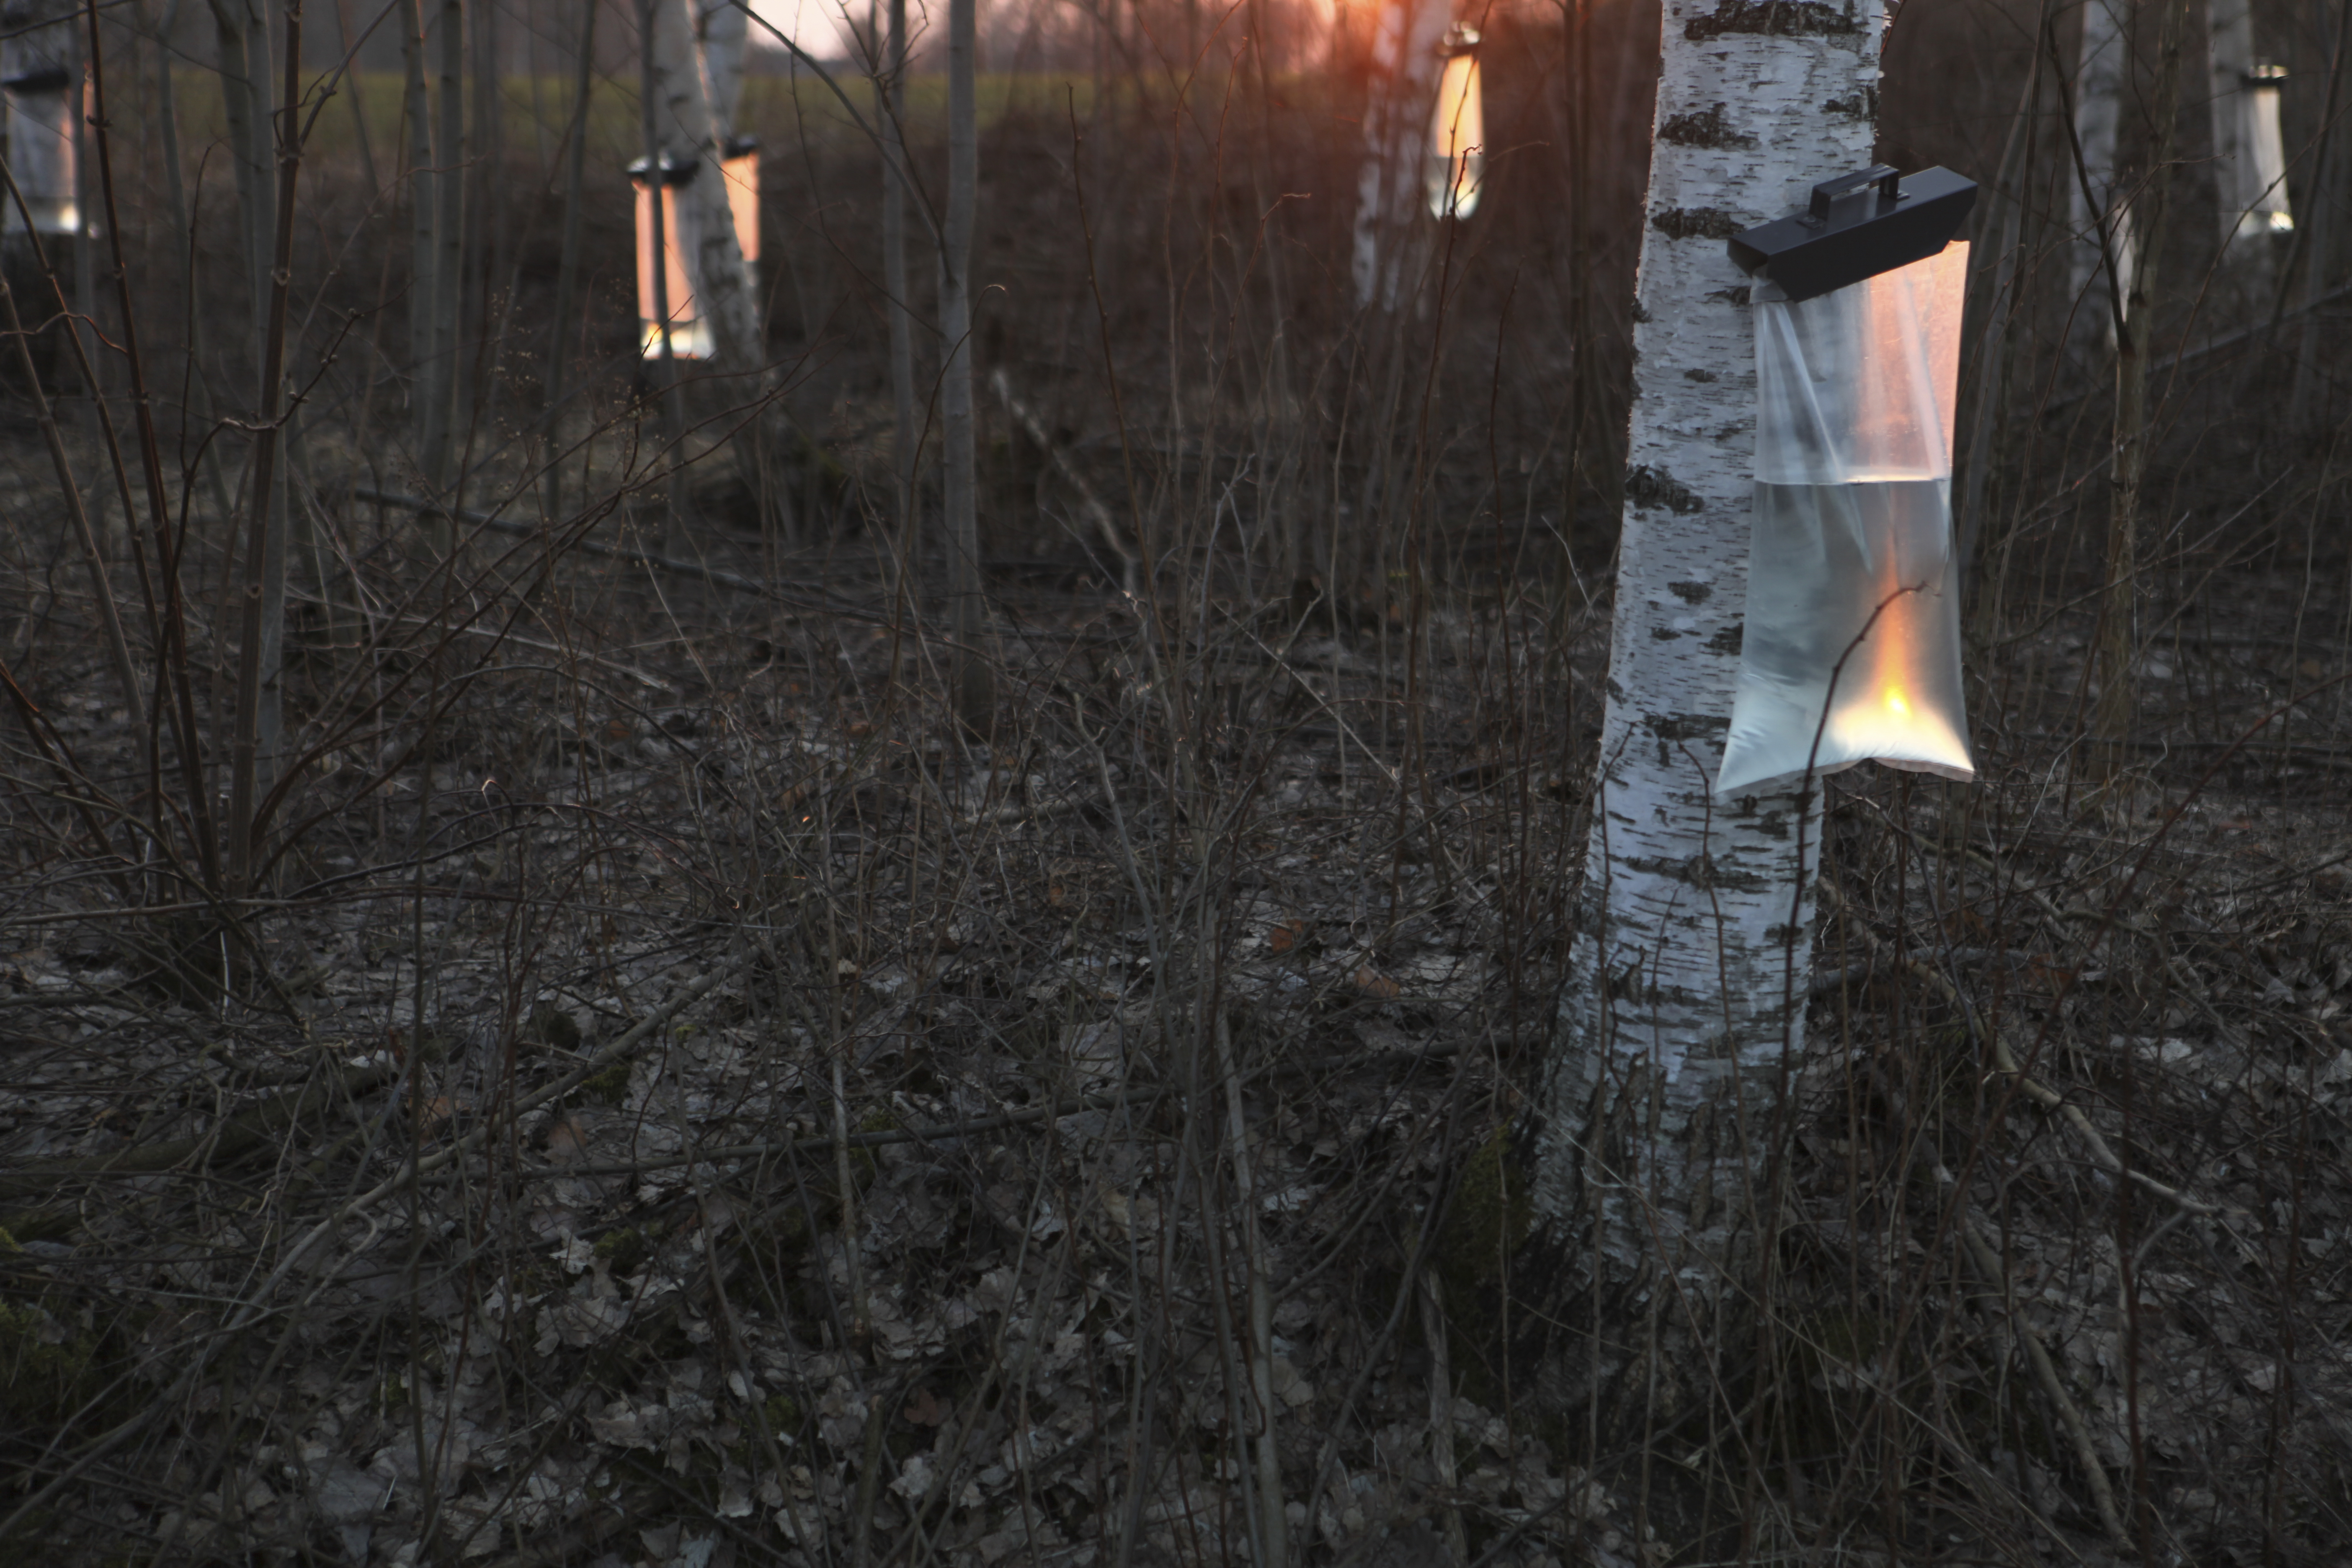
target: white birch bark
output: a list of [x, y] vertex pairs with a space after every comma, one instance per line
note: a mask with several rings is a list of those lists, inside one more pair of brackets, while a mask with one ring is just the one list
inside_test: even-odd
[[731, 0], [698, 0], [697, 12], [704, 91], [716, 131], [722, 139], [732, 135], [740, 97], [744, 52], [748, 42], [749, 13]]
[[2119, 274], [2129, 277], [2132, 243], [2129, 213], [2117, 180], [2118, 131], [2132, 75], [2127, 37], [2132, 0], [2084, 0], [2082, 31], [2073, 91], [2075, 142], [2082, 163], [2068, 178], [2073, 234], [2071, 286], [2079, 321], [2103, 318], [2112, 337], [2114, 307], [2105, 255], [2112, 247]]
[[702, 5], [695, 0], [657, 0], [655, 9], [653, 66], [662, 155], [671, 161], [698, 163], [697, 173], [678, 191], [677, 242], [685, 258], [698, 317], [709, 333], [715, 360], [730, 371], [749, 371], [760, 362], [754, 289], [734, 227], [721, 161], [730, 132], [727, 118], [739, 94], [746, 14], [733, 3]]
[[[2285, 183], [2285, 159], [2278, 117], [2278, 87], [2273, 80], [2258, 89], [2254, 30], [2250, 0], [2208, 0], [2208, 86], [2220, 242], [2226, 248], [2237, 242], [2240, 260], [2254, 264], [2265, 279], [2277, 258], [2275, 247], [2266, 242], [2293, 229]], [[2268, 292], [2260, 283], [2254, 290], [2258, 299]]]
[[[1571, 1404], [1604, 1392], [1644, 1364], [1667, 1406], [1691, 1389], [1699, 1348], [1726, 1327], [1759, 1243], [1753, 1189], [1775, 1154], [1780, 1076], [1799, 1038], [1809, 977], [1819, 790], [1712, 801], [1738, 670], [1751, 522], [1756, 380], [1748, 279], [1726, 254], [1730, 233], [1802, 207], [1814, 182], [1870, 164], [1881, 30], [1878, 6], [1668, 0], [1634, 325], [1634, 388], [1608, 692], [1572, 975], [1528, 1146], [1540, 1244], [1536, 1264], [1566, 1332], [1595, 1339], [1552, 1348], [1550, 1395]], [[1640, 1397], [1603, 1405], [1638, 1422]]]
[[907, 0], [887, 0], [887, 37], [884, 79], [877, 83], [877, 115], [883, 156], [890, 167], [882, 190], [883, 279], [886, 295], [894, 415], [893, 457], [899, 558], [896, 570], [902, 584], [921, 553], [915, 515], [917, 442], [914, 416], [913, 322], [908, 295], [904, 173], [907, 166], [903, 133], [906, 107], [905, 84], [908, 64]]
[[1451, 0], [1391, 0], [1381, 8], [1372, 52], [1373, 79], [1364, 119], [1365, 153], [1359, 178], [1359, 201], [1354, 226], [1351, 268], [1359, 308], [1377, 303], [1393, 309], [1402, 277], [1405, 243], [1423, 200], [1424, 174], [1423, 157], [1429, 110], [1444, 64], [1439, 49], [1452, 17]]
[[2248, 0], [2207, 0], [2209, 105], [2220, 243], [2226, 248], [2242, 232], [2241, 225], [2262, 193], [2253, 167], [2247, 81], [2253, 61], [2252, 22]]

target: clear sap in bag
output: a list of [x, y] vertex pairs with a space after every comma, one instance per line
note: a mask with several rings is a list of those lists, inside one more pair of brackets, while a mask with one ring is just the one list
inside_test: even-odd
[[1717, 793], [1722, 795], [1787, 784], [1869, 760], [1962, 780], [1974, 777], [1964, 714], [1949, 497], [1953, 415], [1968, 247], [1954, 243], [1937, 256], [1802, 302], [1760, 300], [1754, 305], [1759, 371], [1759, 414], [1754, 517], [1740, 670]]

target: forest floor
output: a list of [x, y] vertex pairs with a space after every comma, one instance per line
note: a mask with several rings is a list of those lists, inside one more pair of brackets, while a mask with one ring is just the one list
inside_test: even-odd
[[1535, 1303], [1508, 1288], [1527, 1219], [1509, 1132], [1536, 1088], [1568, 951], [1609, 616], [1566, 583], [1338, 606], [1306, 584], [1177, 586], [1151, 605], [1107, 586], [1080, 555], [1010, 563], [992, 578], [997, 725], [981, 739], [944, 716], [939, 658], [854, 537], [774, 571], [769, 595], [575, 556], [541, 579], [478, 538], [479, 594], [304, 610], [296, 648], [303, 752], [259, 897], [225, 921], [77, 804], [76, 777], [143, 815], [145, 763], [55, 547], [14, 536], [5, 652], [38, 719], [9, 719], [0, 921], [0, 1559], [10, 1561], [1109, 1568], [1263, 1561], [1261, 1409], [1269, 1410], [1286, 1532], [1297, 1561], [1440, 1568], [1718, 1562], [2325, 1563], [2352, 1546], [2352, 754], [2342, 628], [2282, 620], [2315, 567], [2274, 554], [2187, 595], [2144, 669], [2143, 765], [2100, 787], [2077, 764], [2087, 606], [2011, 613], [1971, 648], [1980, 784], [1953, 787], [1864, 768], [1831, 780], [1822, 949], [1762, 1356], [1727, 1351], [1746, 1426], [1657, 1412], [1640, 1451], [1598, 1453], [1511, 1354]]

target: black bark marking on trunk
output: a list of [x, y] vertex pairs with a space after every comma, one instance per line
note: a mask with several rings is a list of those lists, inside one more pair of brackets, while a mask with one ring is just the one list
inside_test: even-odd
[[1757, 138], [1741, 132], [1730, 125], [1724, 115], [1725, 104], [1718, 102], [1703, 110], [1684, 113], [1668, 118], [1656, 132], [1658, 140], [1679, 145], [1709, 148], [1748, 148], [1757, 146]]
[[1862, 24], [1850, 8], [1836, 7], [1812, 0], [1726, 0], [1712, 16], [1696, 18], [1685, 26], [1685, 37], [1693, 42], [1704, 42], [1728, 35], [1762, 35], [1784, 37], [1821, 37], [1855, 35], [1863, 31]]
[[1681, 209], [1668, 208], [1654, 214], [1652, 226], [1674, 239], [1701, 237], [1712, 239], [1727, 239], [1740, 231], [1742, 224], [1730, 215], [1718, 209], [1707, 208]]
[[1685, 516], [1703, 510], [1704, 503], [1693, 491], [1671, 476], [1645, 465], [1636, 465], [1629, 469], [1624, 482], [1623, 494], [1627, 502], [1638, 508], [1648, 509], [1662, 507]]
[[1654, 715], [1645, 721], [1645, 726], [1661, 738], [1669, 742], [1700, 740], [1720, 735], [1728, 731], [1728, 716], [1699, 714]]

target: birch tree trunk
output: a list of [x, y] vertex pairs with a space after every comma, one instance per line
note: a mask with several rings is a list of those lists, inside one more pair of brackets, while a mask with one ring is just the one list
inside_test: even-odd
[[[2254, 63], [2252, 19], [2248, 0], [2208, 0], [2208, 83], [2212, 162], [2220, 243], [2226, 250], [2241, 235], [2251, 208], [2263, 192], [2255, 181], [2248, 82]], [[2267, 255], [2267, 247], [2252, 247], [2251, 252]]]
[[1634, 327], [1634, 384], [1608, 692], [1570, 983], [1527, 1138], [1537, 1230], [1533, 1268], [1558, 1327], [1545, 1365], [1548, 1402], [1597, 1401], [1609, 1424], [1667, 1416], [1708, 1386], [1711, 1354], [1732, 1331], [1772, 1223], [1759, 1195], [1786, 1137], [1780, 1096], [1801, 1035], [1811, 960], [1820, 791], [1712, 800], [1738, 672], [1750, 535], [1756, 384], [1748, 280], [1726, 255], [1728, 235], [1804, 205], [1813, 182], [1870, 163], [1881, 32], [1879, 7], [1667, 0]]
[[2126, 29], [2134, 0], [2084, 0], [2074, 91], [2074, 143], [2080, 161], [2068, 178], [2074, 241], [2071, 257], [2071, 292], [2075, 301], [2077, 332], [2092, 329], [2112, 342], [2123, 291], [2115, 280], [2129, 275], [2133, 247], [2131, 214], [2122, 197], [2117, 163], [2119, 125], [2132, 72]]
[[[271, 50], [265, 6], [251, 0], [211, 0], [217, 48], [217, 68], [239, 202], [240, 232], [250, 307], [252, 359], [267, 384], [283, 366], [282, 323], [273, 322], [273, 305], [282, 291], [273, 281], [275, 243], [282, 193], [272, 175], [278, 160], [272, 130]], [[254, 521], [247, 542], [249, 605], [240, 622], [238, 702], [231, 751], [237, 759], [233, 786], [258, 791], [247, 799], [247, 810], [272, 784], [281, 740], [283, 618], [288, 514], [285, 469], [277, 462], [279, 436], [274, 425], [282, 388], [265, 384], [257, 401], [255, 458], [248, 478], [247, 507]], [[233, 807], [229, 828], [233, 850], [247, 828]], [[232, 856], [232, 877], [243, 875]]]
[[588, 114], [593, 91], [595, 22], [602, 0], [585, 0], [575, 58], [574, 95], [568, 142], [564, 212], [555, 301], [543, 400], [548, 456], [543, 489], [543, 510], [551, 524], [560, 513], [563, 454], [562, 419], [571, 339], [570, 324], [580, 268]]
[[920, 556], [920, 542], [915, 510], [917, 465], [912, 317], [907, 292], [904, 116], [908, 44], [906, 0], [888, 0], [886, 80], [877, 86], [883, 153], [892, 168], [882, 190], [883, 279], [886, 294], [894, 414], [894, 462], [899, 561], [895, 570], [902, 583]]
[[976, 464], [971, 346], [971, 262], [976, 215], [978, 160], [975, 89], [976, 0], [950, 0], [948, 52], [950, 84], [949, 166], [940, 297], [945, 360], [940, 395], [950, 615], [952, 700], [964, 724], [983, 736], [992, 730], [994, 698], [992, 679], [982, 646], [983, 617], [976, 506]]
[[1403, 272], [1405, 244], [1423, 199], [1423, 139], [1443, 61], [1438, 49], [1451, 18], [1450, 0], [1392, 0], [1381, 7], [1373, 46], [1374, 79], [1364, 121], [1365, 154], [1359, 179], [1359, 200], [1353, 233], [1351, 269], [1359, 307], [1394, 308]]
[[2302, 317], [2290, 403], [2289, 429], [2299, 434], [2315, 435], [2314, 399], [2321, 370], [2321, 318], [2317, 304], [2335, 277], [2343, 221], [2340, 201], [2345, 169], [2352, 166], [2342, 143], [2346, 129], [2337, 123], [2344, 95], [2347, 52], [2346, 25], [2352, 16], [2343, 16], [2337, 22], [2330, 47], [2327, 86], [2318, 142], [2312, 158], [2306, 218], [2300, 239], [2305, 247]]
[[[423, 456], [428, 496], [436, 499], [447, 484], [457, 409], [458, 351], [464, 259], [464, 198], [467, 155], [463, 90], [466, 31], [462, 0], [443, 0], [436, 21], [440, 76], [436, 89], [437, 128], [435, 145], [436, 212], [434, 292], [428, 305], [433, 353], [427, 369], [433, 386], [433, 422], [428, 430]], [[455, 534], [446, 516], [436, 521], [436, 547], [446, 552]]]
[[731, 131], [727, 120], [739, 90], [746, 12], [729, 0], [704, 8], [694, 0], [659, 0], [655, 8], [652, 59], [661, 154], [675, 163], [695, 162], [696, 173], [677, 190], [678, 244], [685, 252], [698, 316], [710, 334], [715, 360], [724, 370], [751, 373], [759, 363], [755, 302], [750, 274], [734, 227], [720, 158]]
[[[412, 457], [423, 469], [435, 426], [434, 379], [429, 368], [435, 362], [433, 314], [438, 257], [435, 237], [436, 191], [425, 61], [426, 40], [424, 13], [418, 0], [402, 0], [401, 21], [404, 72], [404, 112], [407, 135], [411, 195], [408, 344], [413, 380], [410, 405]], [[428, 493], [435, 484], [428, 475], [425, 488]]]
[[268, 255], [268, 289], [260, 322], [259, 391], [249, 492], [236, 715], [232, 746], [226, 880], [234, 896], [252, 891], [257, 809], [270, 792], [279, 754], [286, 542], [285, 491], [278, 467], [300, 141], [299, 115], [301, 0], [289, 0], [285, 14], [283, 114], [273, 143], [276, 177], [270, 195], [272, 244]]
[[[2160, 245], [2151, 242], [2137, 249], [2126, 279], [2126, 304], [2118, 320], [2116, 345], [2116, 397], [2111, 465], [2111, 505], [2095, 662], [2099, 689], [2093, 721], [2099, 745], [2095, 760], [2103, 776], [2114, 778], [2127, 765], [2130, 735], [2136, 717], [2138, 581], [2137, 528], [2147, 458], [2147, 397], [2153, 320], [2147, 313], [2154, 297]], [[2158, 70], [2151, 103], [2154, 131], [2145, 202], [2147, 235], [2161, 236], [2166, 230], [2189, 0], [2151, 0], [2160, 8], [2157, 39]]]
[[2270, 241], [2270, 186], [2256, 152], [2253, 116], [2253, 9], [2247, 0], [2206, 0], [2206, 107], [2213, 125], [2213, 208], [2221, 224], [2221, 244], [2232, 260], [2255, 269], [2249, 291], [2260, 308], [2270, 306], [2270, 269], [2278, 251]]
[[239, 205], [240, 244], [246, 272], [257, 353], [268, 309], [271, 206], [267, 117], [268, 46], [262, 18], [247, 0], [211, 0], [217, 51], [216, 63]]

